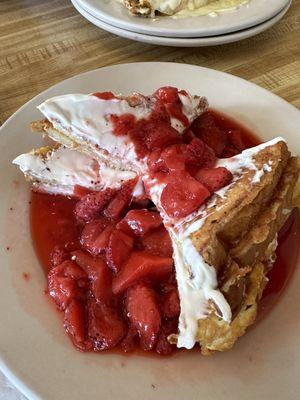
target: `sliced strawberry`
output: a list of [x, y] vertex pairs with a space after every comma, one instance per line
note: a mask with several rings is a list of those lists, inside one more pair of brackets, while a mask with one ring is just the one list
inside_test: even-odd
[[104, 253], [107, 249], [109, 244], [109, 240], [112, 233], [115, 229], [115, 225], [108, 225], [100, 234], [96, 239], [94, 243], [94, 248], [97, 253]]
[[150, 121], [147, 125], [147, 129], [145, 133], [145, 143], [148, 150], [152, 152], [152, 151], [165, 148], [174, 144], [182, 143], [182, 139], [179, 133], [175, 129], [171, 127], [169, 123], [161, 123], [158, 125], [154, 120], [152, 124]]
[[136, 346], [138, 337], [138, 333], [136, 329], [134, 327], [130, 326], [128, 330], [127, 334], [122, 341], [120, 345], [123, 351], [126, 353], [133, 351]]
[[150, 173], [154, 174], [158, 172], [166, 172], [176, 170], [185, 170], [185, 156], [186, 152], [185, 151], [186, 145], [182, 144], [176, 144], [167, 147], [163, 151], [159, 150], [154, 151], [149, 155], [148, 160], [148, 166]]
[[207, 111], [194, 121], [191, 127], [192, 131], [194, 132], [196, 136], [202, 139], [209, 147], [213, 149], [218, 158], [220, 157], [227, 143], [227, 137], [226, 133], [221, 130], [216, 123], [213, 116]]
[[71, 300], [71, 301], [65, 310], [64, 319], [64, 327], [66, 331], [70, 337], [73, 343], [78, 349], [82, 351], [86, 349], [85, 336], [85, 310], [83, 305], [81, 301], [75, 298]]
[[195, 178], [205, 186], [212, 193], [223, 187], [228, 185], [231, 181], [233, 176], [232, 175], [230, 171], [223, 167], [217, 167], [219, 168], [204, 169], [200, 169], [195, 176]]
[[172, 272], [173, 266], [173, 259], [171, 258], [155, 256], [146, 252], [140, 251], [134, 251], [131, 255], [128, 261], [124, 265], [122, 269], [113, 281], [113, 286], [112, 286], [114, 294], [119, 294], [124, 291], [136, 282], [147, 279], [153, 281], [159, 281], [164, 278], [165, 278]]
[[140, 339], [141, 347], [145, 350], [151, 350], [154, 346], [156, 342], [161, 323], [161, 318], [156, 298], [155, 293], [150, 287], [144, 284], [139, 284], [128, 290], [125, 302], [125, 307], [127, 311], [127, 316], [131, 324], [138, 332]]
[[210, 196], [210, 192], [202, 184], [185, 172], [180, 174], [176, 173], [171, 179], [170, 183], [166, 185], [162, 192], [160, 200], [163, 208], [169, 217], [176, 218], [181, 218], [186, 216], [198, 209], [205, 200]]
[[229, 141], [239, 152], [243, 151], [246, 147], [244, 143], [242, 138], [241, 133], [239, 130], [229, 130], [227, 134], [229, 139]]
[[122, 220], [118, 223], [117, 228], [127, 233], [131, 231], [137, 236], [143, 236], [152, 230], [158, 227], [162, 224], [162, 220], [158, 212], [154, 211], [149, 211], [146, 209], [136, 209], [134, 210], [130, 210]]
[[176, 318], [179, 316], [180, 312], [180, 305], [178, 291], [176, 286], [171, 284], [165, 284], [163, 288], [163, 292], [160, 299], [160, 304], [162, 315], [164, 318], [171, 319]]
[[91, 254], [96, 256], [96, 255], [100, 254], [103, 250], [103, 246], [99, 247], [99, 243], [98, 238], [109, 224], [109, 221], [105, 218], [102, 218], [95, 220], [88, 223], [84, 226], [80, 239], [80, 241], [83, 247], [91, 253]]
[[154, 174], [158, 172], [168, 172], [168, 169], [164, 162], [161, 158], [161, 150], [156, 150], [152, 152], [151, 152], [148, 157], [147, 160], [148, 169], [151, 174]]
[[168, 355], [172, 353], [176, 348], [176, 345], [172, 344], [168, 341], [168, 336], [175, 333], [176, 335], [178, 328], [178, 322], [177, 320], [174, 320], [170, 321], [164, 321], [160, 330], [156, 346], [156, 352], [161, 355]]
[[187, 166], [200, 167], [211, 167], [215, 165], [217, 159], [215, 154], [213, 150], [208, 146], [199, 138], [194, 138], [186, 147], [186, 162]]
[[94, 258], [89, 254], [83, 251], [80, 250], [72, 252], [72, 255], [75, 261], [87, 274], [91, 284], [91, 290], [96, 300], [107, 303], [111, 302], [112, 298], [112, 292], [111, 288], [112, 278], [110, 270], [107, 267], [104, 261], [100, 258]]
[[57, 305], [60, 309], [64, 310], [73, 298], [80, 297], [82, 293], [81, 288], [84, 288], [86, 285], [86, 279], [87, 277], [84, 271], [77, 265], [73, 261], [67, 260], [59, 265], [51, 269], [48, 275], [48, 287], [50, 296], [53, 298]]
[[172, 257], [173, 251], [172, 243], [169, 234], [163, 226], [145, 235], [142, 239], [142, 248], [148, 253], [163, 257]]
[[48, 287], [50, 296], [53, 298], [57, 306], [62, 310], [66, 308], [72, 298], [76, 298], [78, 295], [78, 288], [75, 281], [71, 278], [60, 275], [56, 275], [54, 272], [55, 268], [53, 268], [50, 272], [48, 276]]
[[120, 271], [123, 264], [128, 259], [133, 248], [134, 243], [134, 239], [126, 234], [120, 230], [116, 230], [112, 232], [110, 237], [108, 247], [106, 252], [106, 256], [108, 265], [115, 274]]
[[137, 181], [136, 179], [132, 179], [132, 180], [125, 182], [106, 208], [103, 213], [109, 218], [118, 221], [122, 216], [130, 204], [132, 200], [132, 193]]
[[164, 103], [173, 103], [178, 101], [178, 89], [174, 87], [166, 86], [167, 87], [162, 87], [157, 90], [154, 94], [155, 98], [156, 97]]
[[234, 156], [240, 153], [240, 152], [237, 148], [230, 144], [228, 144], [225, 148], [222, 154], [221, 158], [229, 158]]
[[180, 170], [184, 170], [185, 168], [185, 153], [186, 145], [182, 144], [178, 144], [170, 146], [163, 150], [160, 157], [163, 162], [165, 165], [168, 171]]
[[79, 185], [75, 185], [74, 188], [73, 192], [73, 196], [78, 199], [80, 199], [88, 194], [90, 194], [94, 192], [95, 191], [91, 190]]
[[126, 333], [125, 325], [118, 313], [114, 308], [103, 303], [97, 302], [91, 299], [88, 304], [87, 308], [88, 312], [88, 336], [92, 341], [94, 350], [99, 351], [106, 350], [115, 347], [122, 339]]
[[52, 267], [58, 266], [60, 264], [64, 261], [66, 261], [69, 257], [67, 250], [59, 246], [55, 246], [50, 256], [51, 262]]
[[88, 222], [97, 218], [106, 205], [111, 199], [115, 192], [115, 191], [109, 188], [100, 192], [96, 192], [89, 194], [85, 196], [76, 204], [75, 209], [75, 214], [77, 218], [81, 221]]

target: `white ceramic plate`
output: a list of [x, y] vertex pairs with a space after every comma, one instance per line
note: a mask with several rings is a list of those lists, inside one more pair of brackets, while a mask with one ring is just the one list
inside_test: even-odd
[[78, 0], [79, 5], [95, 17], [110, 25], [123, 29], [145, 34], [152, 35], [172, 37], [195, 37], [214, 36], [245, 29], [263, 22], [271, 18], [282, 10], [287, 4], [289, 0], [250, 0], [249, 5], [239, 7], [237, 10], [221, 13], [216, 17], [206, 16], [175, 19], [166, 16], [153, 19], [136, 17], [131, 15], [126, 8], [115, 0]]
[[71, 0], [74, 6], [77, 10], [80, 13], [89, 21], [95, 25], [109, 32], [125, 38], [145, 43], [151, 44], [180, 47], [202, 47], [230, 43], [242, 40], [258, 34], [270, 28], [282, 18], [288, 10], [291, 4], [292, 0], [290, 0], [286, 7], [272, 18], [258, 25], [238, 32], [209, 37], [191, 38], [180, 38], [146, 35], [119, 28], [106, 23], [95, 17], [80, 6], [78, 0]]
[[[30, 132], [29, 122], [41, 117], [35, 106], [49, 97], [67, 93], [105, 91], [110, 90], [126, 94], [133, 90], [149, 94], [161, 85], [173, 85], [191, 92], [207, 96], [212, 106], [240, 121], [265, 140], [281, 135], [287, 138], [290, 148], [300, 154], [299, 130], [300, 111], [273, 94], [248, 82], [221, 72], [189, 65], [168, 63], [137, 63], [113, 66], [89, 72], [69, 79], [49, 89], [26, 104], [3, 125], [0, 132], [0, 184], [1, 190], [0, 213], [0, 322], [0, 367], [31, 400], [65, 400], [99, 399], [108, 400], [200, 400], [251, 400], [255, 399], [294, 400], [299, 399], [300, 387], [300, 318], [300, 269], [296, 270], [293, 279], [281, 300], [269, 316], [242, 338], [231, 351], [205, 358], [196, 353], [183, 352], [168, 358], [157, 358], [119, 355], [115, 354], [83, 354], [75, 350], [63, 330], [61, 316], [43, 293], [45, 278], [36, 258], [31, 242], [28, 212], [29, 188], [22, 175], [10, 162], [15, 156], [41, 144], [41, 137]], [[30, 281], [22, 279], [22, 272], [30, 273]]]

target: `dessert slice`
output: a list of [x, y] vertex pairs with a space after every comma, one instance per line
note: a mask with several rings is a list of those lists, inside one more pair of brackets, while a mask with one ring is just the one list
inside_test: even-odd
[[[169, 178], [162, 179], [161, 175], [144, 177], [145, 187], [159, 210], [172, 239], [181, 310], [179, 320], [179, 335], [171, 335], [169, 339], [180, 347], [191, 348], [198, 342], [204, 355], [212, 351], [229, 349], [255, 319], [257, 311], [257, 305], [266, 282], [266, 275], [276, 248], [276, 234], [290, 213], [293, 207], [292, 196], [299, 172], [299, 159], [291, 157], [283, 139], [279, 138], [244, 151], [235, 157], [218, 161], [215, 168], [200, 170], [194, 177], [200, 176], [202, 183], [210, 189], [215, 179], [215, 189], [221, 186], [203, 205], [187, 215], [186, 206], [191, 195], [187, 190], [187, 181], [178, 181], [177, 190], [168, 191]], [[229, 185], [224, 186], [224, 167], [233, 174]], [[174, 214], [174, 209], [180, 210], [180, 214]]]
[[[74, 151], [58, 144], [53, 147], [43, 147], [21, 155], [14, 159], [13, 163], [17, 165], [31, 184], [34, 190], [50, 193], [71, 196], [77, 193], [86, 191], [99, 191], [108, 188], [115, 189], [119, 189], [125, 181], [134, 179], [137, 175], [133, 171], [116, 170], [96, 161], [86, 154]], [[140, 181], [136, 188], [136, 195], [140, 197], [143, 195], [143, 187]]]
[[76, 94], [59, 96], [47, 100], [38, 107], [47, 119], [32, 123], [32, 130], [40, 132], [45, 132], [49, 137], [65, 146], [85, 153], [99, 161], [117, 169], [131, 170], [139, 173], [145, 171], [145, 158], [152, 150], [181, 142], [181, 134], [189, 127], [193, 120], [206, 110], [207, 102], [205, 98], [189, 95], [187, 92], [168, 87], [159, 89], [152, 95], [148, 97], [135, 93], [128, 97], [116, 96], [111, 93], [96, 93], [89, 95]]

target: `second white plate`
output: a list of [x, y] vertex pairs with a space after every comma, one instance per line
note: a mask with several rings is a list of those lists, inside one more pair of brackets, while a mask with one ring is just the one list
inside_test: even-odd
[[214, 36], [234, 32], [257, 25], [273, 17], [281, 11], [287, 4], [290, 0], [249, 0], [248, 4], [240, 7], [236, 10], [220, 13], [217, 17], [205, 16], [175, 19], [165, 16], [156, 17], [155, 19], [138, 17], [132, 16], [124, 6], [115, 0], [77, 0], [77, 3], [86, 11], [96, 18], [107, 24], [113, 25], [118, 28], [149, 35], [171, 37], [175, 38], [180, 37], [184, 38], [191, 37], [199, 37]]
[[272, 18], [256, 26], [237, 32], [223, 35], [208, 37], [184, 38], [157, 36], [147, 35], [119, 28], [113, 25], [108, 24], [102, 20], [94, 16], [83, 8], [80, 4], [78, 0], [71, 0], [77, 11], [89, 21], [100, 28], [124, 38], [155, 45], [161, 45], [179, 47], [202, 47], [225, 44], [242, 40], [258, 34], [270, 28], [282, 18], [288, 10], [293, 0], [289, 0], [287, 6]]

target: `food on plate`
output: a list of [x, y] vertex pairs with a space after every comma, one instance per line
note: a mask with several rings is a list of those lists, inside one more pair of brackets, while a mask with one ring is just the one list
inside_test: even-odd
[[249, 2], [249, 0], [119, 0], [133, 15], [145, 17], [153, 17], [158, 14], [173, 16], [180, 16], [182, 17], [187, 16], [214, 15], [217, 13], [227, 11], [232, 11], [240, 6]]
[[[46, 119], [32, 123], [32, 129], [46, 135], [56, 142], [52, 147], [45, 147], [17, 157], [14, 161], [31, 183], [33, 190], [32, 215], [34, 237], [38, 251], [47, 267], [49, 294], [64, 315], [64, 327], [77, 349], [100, 351], [118, 347], [127, 352], [139, 347], [144, 350], [167, 355], [177, 348], [191, 349], [198, 343], [203, 354], [228, 350], [255, 320], [260, 300], [268, 280], [267, 276], [275, 261], [281, 228], [294, 216], [294, 194], [300, 170], [299, 158], [291, 156], [284, 138], [279, 137], [261, 144], [230, 120], [210, 110], [206, 99], [171, 87], [161, 87], [150, 96], [134, 93], [126, 98], [109, 92], [86, 95], [64, 95], [47, 100], [38, 107]], [[48, 220], [47, 230], [39, 221], [42, 215]]]

